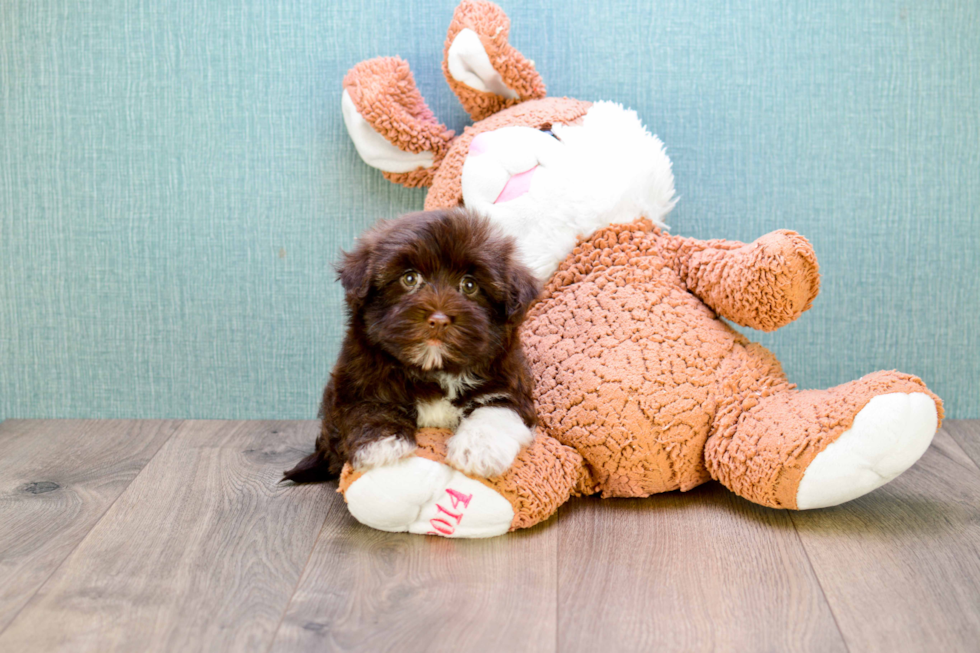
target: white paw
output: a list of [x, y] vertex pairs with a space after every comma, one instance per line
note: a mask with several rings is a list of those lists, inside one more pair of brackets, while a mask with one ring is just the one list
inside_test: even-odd
[[817, 455], [804, 472], [797, 492], [797, 506], [800, 510], [834, 506], [859, 497], [887, 483], [912, 466], [928, 448], [937, 429], [938, 419], [935, 402], [925, 393], [893, 393], [875, 397], [857, 414], [851, 428]]
[[438, 535], [457, 538], [480, 538], [501, 535], [508, 531], [514, 517], [513, 509], [508, 500], [487, 486], [441, 463], [418, 457], [411, 457], [391, 465], [373, 468], [352, 483], [345, 494], [349, 512], [362, 524], [383, 531]]
[[365, 445], [357, 450], [351, 461], [352, 467], [356, 470], [362, 470], [394, 463], [412, 454], [417, 448], [415, 443], [404, 438], [393, 436], [389, 436]]
[[492, 477], [501, 474], [510, 467], [522, 447], [530, 444], [533, 440], [534, 435], [512, 409], [500, 407], [484, 407], [475, 410], [469, 417], [462, 421], [456, 432], [449, 440], [447, 446], [447, 460], [450, 464], [468, 474], [484, 477]]

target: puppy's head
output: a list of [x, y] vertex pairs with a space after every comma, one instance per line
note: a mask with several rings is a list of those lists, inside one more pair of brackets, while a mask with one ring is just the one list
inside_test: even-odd
[[404, 364], [427, 371], [440, 370], [455, 374], [488, 363], [513, 344], [516, 330], [540, 289], [531, 272], [517, 261], [514, 242], [484, 218], [459, 208], [410, 214], [378, 224], [361, 238], [355, 250], [345, 254], [339, 271], [351, 317], [352, 328], [362, 329], [371, 343], [381, 347]]

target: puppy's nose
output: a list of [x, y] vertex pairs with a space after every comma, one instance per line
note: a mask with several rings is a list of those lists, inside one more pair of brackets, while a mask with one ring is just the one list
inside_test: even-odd
[[430, 328], [437, 331], [441, 331], [450, 325], [452, 321], [452, 319], [444, 313], [440, 311], [438, 311], [431, 314], [428, 318], [428, 324]]

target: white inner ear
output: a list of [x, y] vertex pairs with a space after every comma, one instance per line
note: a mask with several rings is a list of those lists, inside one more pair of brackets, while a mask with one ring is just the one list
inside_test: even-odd
[[467, 27], [460, 31], [451, 44], [447, 57], [447, 63], [450, 74], [456, 80], [476, 90], [496, 94], [508, 99], [519, 99], [519, 95], [505, 85], [499, 73], [494, 69], [478, 35], [472, 30]]
[[342, 111], [345, 125], [359, 155], [369, 165], [384, 171], [394, 173], [403, 173], [412, 171], [420, 167], [429, 168], [435, 163], [432, 151], [417, 153], [405, 152], [392, 144], [380, 134], [361, 116], [347, 90], [345, 88], [342, 98]]

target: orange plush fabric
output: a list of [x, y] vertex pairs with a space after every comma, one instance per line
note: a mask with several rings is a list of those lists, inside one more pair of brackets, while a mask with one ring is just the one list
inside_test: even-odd
[[502, 495], [510, 501], [515, 514], [511, 529], [527, 528], [547, 519], [572, 495], [592, 494], [594, 486], [589, 470], [583, 463], [582, 457], [574, 449], [564, 446], [549, 436], [540, 433], [534, 442], [520, 453], [511, 468], [499, 477], [479, 480]]
[[532, 308], [522, 335], [536, 378], [538, 415], [547, 432], [582, 454], [603, 496], [641, 497], [674, 489], [688, 490], [714, 477], [744, 497], [771, 507], [795, 508], [796, 491], [807, 464], [850, 425], [857, 412], [874, 396], [890, 392], [929, 392], [918, 378], [887, 371], [826, 391], [799, 392], [786, 380], [778, 360], [762, 346], [751, 342], [717, 318], [716, 312], [746, 325], [776, 329], [808, 309], [818, 289], [816, 260], [807, 241], [790, 230], [773, 232], [748, 245], [729, 241], [700, 241], [668, 235], [642, 219], [634, 224], [608, 227], [580, 244], [553, 276], [540, 301]]
[[437, 120], [418, 90], [407, 62], [398, 57], [380, 57], [359, 63], [348, 72], [343, 81], [343, 87], [349, 94], [359, 114], [382, 136], [393, 145], [404, 151], [413, 153], [432, 152], [436, 164], [430, 168], [421, 168], [405, 173], [384, 172], [385, 179], [410, 187], [423, 187], [431, 185], [434, 171], [445, 154], [454, 133]]
[[701, 241], [689, 238], [672, 238], [664, 243], [663, 255], [678, 273], [687, 288], [710, 305], [723, 317], [741, 325], [765, 331], [773, 331], [795, 320], [810, 307], [819, 290], [818, 264], [809, 243], [796, 232], [779, 230], [763, 236], [748, 246], [738, 242], [719, 240]]
[[[546, 87], [532, 63], [508, 43], [510, 21], [500, 7], [490, 2], [467, 2], [460, 5], [455, 12], [447, 34], [444, 48], [443, 71], [448, 84], [472, 119], [478, 121], [526, 100], [545, 98]], [[505, 85], [520, 97], [509, 99], [472, 88], [454, 79], [450, 73], [447, 61], [450, 48], [458, 33], [467, 27], [477, 34], [493, 66], [502, 79]]]
[[926, 393], [936, 402], [939, 419], [943, 417], [942, 403], [919, 378], [895, 371], [880, 371], [827, 390], [792, 391], [789, 386], [763, 383], [762, 390], [739, 389], [716, 420], [715, 434], [709, 439], [705, 452], [706, 465], [712, 476], [740, 495], [762, 505], [778, 508], [797, 509], [797, 491], [804, 472], [813, 458], [852, 426], [856, 414], [874, 397], [889, 393]]

